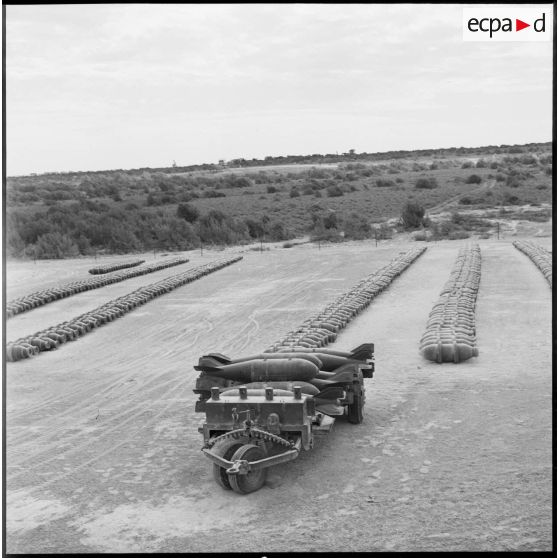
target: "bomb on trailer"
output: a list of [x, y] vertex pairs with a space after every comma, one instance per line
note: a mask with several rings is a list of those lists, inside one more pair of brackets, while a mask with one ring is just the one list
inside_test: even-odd
[[233, 359], [219, 353], [213, 353], [200, 357], [196, 370], [200, 371], [194, 391], [200, 396], [196, 404], [196, 412], [205, 412], [205, 419], [199, 429], [204, 441], [203, 452], [213, 463], [213, 477], [222, 488], [245, 494], [259, 489], [265, 482], [268, 468], [295, 459], [302, 450], [310, 450], [313, 446], [314, 436], [328, 432], [338, 417], [345, 415], [350, 423], [362, 423], [365, 398], [364, 378], [372, 378], [374, 370], [374, 344], [366, 343], [349, 352], [295, 347], [287, 352], [265, 353]]

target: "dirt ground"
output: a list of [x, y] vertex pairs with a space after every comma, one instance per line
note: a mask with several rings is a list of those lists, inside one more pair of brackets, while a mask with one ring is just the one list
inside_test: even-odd
[[[318, 249], [310, 244], [259, 252], [244, 250], [244, 260], [163, 296], [57, 350], [6, 366], [7, 494], [6, 525], [8, 553], [327, 551], [527, 551], [552, 549], [552, 291], [535, 265], [511, 245], [511, 239], [481, 241], [482, 275], [476, 314], [479, 357], [459, 364], [436, 364], [422, 359], [417, 347], [430, 311], [450, 273], [461, 242], [431, 243], [426, 252], [343, 331], [332, 348], [347, 349], [372, 340], [376, 346], [376, 375], [366, 381], [365, 421], [360, 426], [338, 419], [332, 432], [293, 462], [275, 467], [262, 490], [244, 497], [221, 489], [212, 480], [210, 462], [200, 453], [201, 437], [196, 428], [204, 416], [194, 412], [194, 365], [200, 355], [213, 350], [237, 357], [260, 351], [412, 244], [362, 242]], [[224, 253], [204, 251], [187, 264], [71, 297], [10, 319], [5, 326], [8, 341], [92, 309], [108, 300]], [[8, 299], [57, 282], [85, 276], [93, 261], [75, 260], [63, 262], [7, 263]], [[550, 250], [551, 238], [530, 238]]]

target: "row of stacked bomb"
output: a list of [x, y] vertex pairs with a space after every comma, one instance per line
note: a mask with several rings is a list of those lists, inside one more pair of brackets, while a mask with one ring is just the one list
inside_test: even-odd
[[135, 277], [147, 274], [188, 262], [188, 259], [179, 257], [156, 263], [150, 264], [141, 268], [124, 271], [107, 276], [89, 278], [72, 282], [56, 287], [41, 290], [7, 302], [6, 315], [8, 318], [54, 301], [86, 291], [96, 289], [111, 284]]
[[99, 266], [89, 269], [88, 272], [93, 275], [109, 273], [115, 271], [128, 268], [135, 267], [145, 262], [145, 260], [130, 260], [130, 261], [109, 265]]
[[426, 328], [420, 342], [420, 350], [423, 356], [429, 360], [437, 362], [453, 362], [457, 363], [478, 355], [478, 348], [476, 347], [475, 308], [481, 273], [481, 254], [479, 246], [475, 245], [461, 248], [449, 278], [441, 292], [439, 298], [429, 315]]
[[400, 255], [378, 271], [364, 278], [351, 289], [339, 297], [317, 314], [303, 322], [301, 326], [287, 334], [277, 342], [266, 349], [265, 353], [286, 352], [299, 348], [313, 348], [322, 347], [332, 342], [336, 339], [338, 331], [342, 329], [357, 315], [398, 276], [408, 267], [425, 251], [426, 247], [412, 249]]
[[124, 315], [125, 314], [155, 298], [202, 277], [232, 264], [242, 259], [242, 256], [224, 258], [196, 267], [184, 272], [138, 289], [128, 294], [110, 301], [95, 309], [70, 320], [7, 344], [6, 351], [7, 361], [12, 362], [27, 358], [44, 351], [55, 349], [62, 343], [73, 340], [87, 333], [93, 329]]
[[514, 241], [513, 244], [516, 248], [527, 255], [539, 269], [543, 274], [551, 287], [553, 283], [552, 276], [552, 254], [539, 245], [529, 241]]

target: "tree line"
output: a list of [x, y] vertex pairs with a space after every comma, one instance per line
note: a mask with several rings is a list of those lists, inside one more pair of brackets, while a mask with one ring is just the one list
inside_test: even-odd
[[[6, 215], [6, 249], [9, 256], [22, 258], [51, 259], [93, 255], [99, 253], [125, 254], [152, 251], [183, 251], [211, 245], [234, 245], [258, 241], [272, 242], [289, 240], [295, 237], [299, 231], [293, 231], [282, 221], [265, 213], [242, 219], [233, 217], [213, 208], [203, 214], [192, 204], [180, 203], [173, 212], [168, 208], [153, 209], [132, 207], [112, 206], [102, 202], [87, 200], [63, 205], [52, 206], [45, 211], [9, 210]], [[354, 212], [344, 216], [315, 203], [310, 209], [307, 232], [313, 240], [340, 241], [344, 239], [359, 239], [370, 238], [378, 235], [364, 216]], [[386, 231], [382, 230], [380, 238], [385, 238]]]
[[356, 153], [353, 148], [347, 152], [339, 153], [275, 156], [267, 156], [263, 158], [238, 158], [226, 162], [197, 164], [184, 166], [175, 165], [168, 167], [143, 167], [135, 169], [115, 169], [100, 171], [79, 171], [43, 173], [32, 176], [50, 177], [54, 178], [62, 176], [80, 177], [84, 175], [101, 174], [108, 172], [115, 172], [132, 175], [141, 175], [147, 173], [186, 173], [198, 171], [215, 171], [230, 167], [266, 166], [292, 164], [312, 164], [339, 163], [355, 161], [377, 161], [387, 159], [393, 159], [427, 157], [437, 157], [491, 154], [517, 154], [528, 153], [535, 150], [551, 150], [552, 142], [521, 144], [510, 145], [506, 144], [475, 147], [457, 147], [415, 150], [395, 150], [383, 152], [366, 152]]

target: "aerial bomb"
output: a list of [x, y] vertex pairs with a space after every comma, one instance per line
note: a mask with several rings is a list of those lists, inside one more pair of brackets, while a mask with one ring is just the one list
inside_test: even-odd
[[219, 366], [200, 365], [193, 367], [197, 370], [208, 372], [213, 376], [231, 380], [251, 382], [272, 381], [294, 381], [298, 380], [303, 381], [312, 379], [318, 374], [319, 370], [318, 366], [308, 360], [297, 358], [280, 359], [274, 358], [266, 359], [257, 359]]
[[322, 363], [318, 356], [312, 354], [299, 352], [297, 353], [262, 353], [254, 355], [232, 359], [229, 357], [220, 353], [209, 353], [208, 355], [204, 355], [199, 359], [198, 366], [194, 369], [199, 370], [209, 371], [209, 367], [219, 366], [233, 364], [250, 361], [250, 360], [269, 359], [276, 359], [299, 358], [306, 360], [313, 363], [320, 369], [322, 368]]

